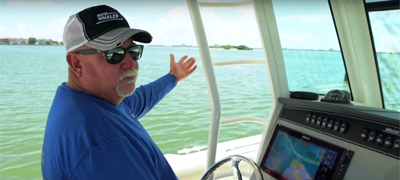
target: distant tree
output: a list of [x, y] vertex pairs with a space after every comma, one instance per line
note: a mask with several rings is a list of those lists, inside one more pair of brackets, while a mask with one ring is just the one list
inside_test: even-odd
[[252, 50], [252, 48], [250, 48], [244, 45], [241, 45], [236, 47], [238, 50]]
[[224, 49], [232, 49], [235, 48], [231, 45], [222, 45], [221, 47]]
[[234, 46], [227, 44], [229, 45], [214, 46], [210, 46], [210, 48], [221, 48], [227, 50], [231, 49], [246, 50], [251, 50], [253, 49], [246, 46], [247, 45]]
[[52, 45], [52, 44], [51, 40], [46, 40], [45, 44], [46, 42], [46, 45]]
[[37, 39], [33, 37], [29, 37], [28, 40], [28, 44], [32, 45], [35, 44], [36, 44], [37, 40]]

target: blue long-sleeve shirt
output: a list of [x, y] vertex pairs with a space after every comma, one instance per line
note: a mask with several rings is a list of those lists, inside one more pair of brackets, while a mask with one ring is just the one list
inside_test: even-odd
[[148, 112], [168, 93], [176, 86], [177, 82], [173, 75], [168, 74], [149, 84], [138, 87], [133, 95], [126, 98], [118, 105], [114, 105], [92, 95], [71, 89], [63, 83], [57, 89], [54, 100], [49, 113], [45, 131], [41, 162], [42, 176], [44, 180], [129, 180], [133, 179], [144, 180], [176, 180], [177, 177], [162, 153], [138, 120]]

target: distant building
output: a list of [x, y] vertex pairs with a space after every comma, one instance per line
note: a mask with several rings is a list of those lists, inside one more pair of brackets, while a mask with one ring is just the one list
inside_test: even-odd
[[28, 44], [28, 40], [25, 38], [0, 38], [0, 44], [5, 45], [23, 45]]
[[11, 42], [12, 41], [8, 38], [0, 38], [0, 44], [3, 45], [9, 45]]

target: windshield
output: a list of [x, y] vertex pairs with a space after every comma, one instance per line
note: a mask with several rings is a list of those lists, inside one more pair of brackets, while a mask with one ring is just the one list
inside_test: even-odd
[[[381, 94], [383, 97], [383, 108], [391, 110], [400, 110], [400, 56], [400, 23], [398, 19], [400, 15], [399, 5], [398, 2], [393, 2], [394, 7], [389, 4], [384, 2], [382, 3], [377, 3], [373, 4], [369, 3], [366, 4], [367, 9], [367, 13], [369, 20], [372, 39], [373, 45], [374, 43], [375, 58], [378, 70], [380, 80]], [[398, 9], [392, 9], [396, 7]]]
[[273, 0], [274, 9], [277, 19], [277, 23], [281, 45], [283, 49], [283, 55], [285, 62], [289, 88], [290, 91], [307, 91], [324, 94], [333, 89], [346, 90], [350, 92], [349, 82], [347, 80], [346, 69], [334, 23], [328, 0], [316, 1], [312, 3], [307, 3], [290, 0]]

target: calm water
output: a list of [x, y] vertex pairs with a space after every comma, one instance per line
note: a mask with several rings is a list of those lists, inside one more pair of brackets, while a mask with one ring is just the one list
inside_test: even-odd
[[[1, 179], [16, 179], [21, 180], [41, 179], [40, 164], [40, 157], [43, 134], [47, 116], [55, 91], [60, 84], [67, 80], [67, 64], [65, 60], [65, 51], [63, 47], [53, 46], [0, 46], [0, 70], [1, 76], [0, 89], [0, 155], [1, 159], [0, 168]], [[208, 133], [211, 111], [210, 102], [199, 55], [198, 50], [194, 48], [146, 47], [144, 56], [140, 61], [140, 69], [138, 84], [146, 84], [163, 75], [169, 71], [169, 53], [174, 53], [177, 59], [184, 55], [192, 56], [198, 59], [198, 70], [190, 77], [181, 83], [145, 117], [140, 120], [164, 153], [177, 153], [178, 150], [195, 146], [207, 146]], [[216, 67], [215, 72], [221, 99], [222, 113], [222, 118], [227, 118], [239, 116], [255, 116], [267, 119], [272, 102], [266, 66], [253, 65], [237, 66]], [[339, 52], [295, 51], [285, 51], [284, 55], [287, 62], [288, 75], [291, 89], [307, 90], [324, 93], [333, 88], [349, 89], [343, 81], [345, 71], [341, 60]], [[262, 133], [264, 128], [258, 124], [245, 123], [221, 126], [220, 142]], [[263, 52], [259, 50], [250, 51], [220, 50], [211, 50], [211, 54], [214, 61], [220, 61], [238, 59], [264, 59]]]

